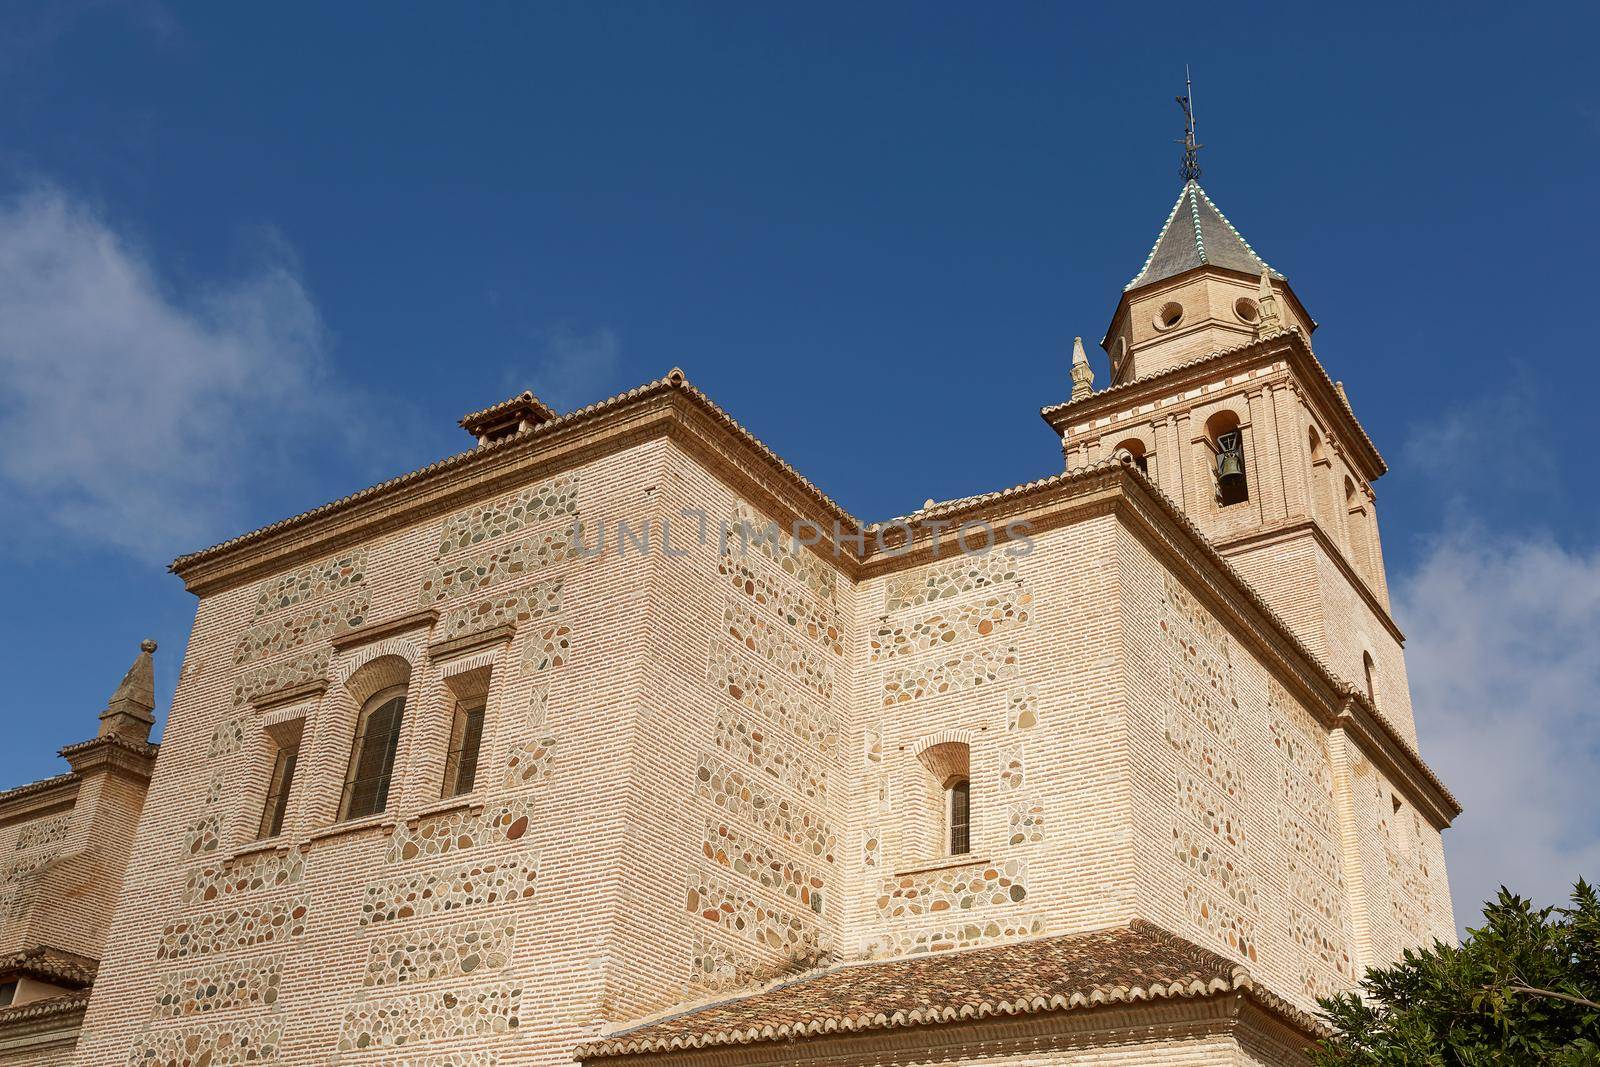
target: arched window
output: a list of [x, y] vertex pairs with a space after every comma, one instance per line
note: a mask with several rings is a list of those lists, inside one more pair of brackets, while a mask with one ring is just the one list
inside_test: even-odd
[[1216, 484], [1216, 498], [1220, 506], [1229, 506], [1247, 501], [1249, 497], [1242, 432], [1238, 417], [1230, 410], [1216, 412], [1206, 423], [1206, 434], [1213, 453], [1213, 474]]
[[945, 790], [947, 801], [947, 848], [950, 855], [965, 855], [971, 852], [971, 809], [970, 780], [964, 777], [950, 781]]
[[363, 704], [358, 719], [341, 807], [341, 819], [355, 819], [382, 812], [386, 807], [406, 704], [407, 687], [400, 685], [384, 689], [370, 697]]
[[1150, 472], [1149, 461], [1149, 455], [1143, 442], [1136, 438], [1131, 438], [1120, 443], [1115, 447], [1128, 451], [1133, 458], [1134, 465], [1148, 476]]
[[919, 753], [918, 758], [924, 770], [928, 802], [928, 820], [924, 825], [925, 840], [939, 854], [957, 856], [969, 854], [972, 847], [972, 800], [970, 778], [970, 748], [964, 740], [949, 740], [931, 745]]
[[1371, 543], [1366, 499], [1352, 479], [1346, 475], [1344, 486], [1348, 536], [1351, 559], [1357, 568], [1370, 576], [1372, 570]]
[[1363, 652], [1363, 665], [1366, 693], [1373, 706], [1377, 707], [1376, 688], [1376, 669], [1374, 661], [1369, 652]]

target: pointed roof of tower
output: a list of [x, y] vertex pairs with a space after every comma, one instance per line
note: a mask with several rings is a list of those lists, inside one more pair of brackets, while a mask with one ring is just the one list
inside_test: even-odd
[[1174, 276], [1197, 267], [1210, 265], [1254, 275], [1267, 271], [1277, 278], [1284, 277], [1263, 261], [1211, 200], [1196, 180], [1186, 182], [1138, 275], [1125, 287], [1126, 291]]
[[157, 650], [156, 641], [147, 639], [141, 642], [139, 653], [114, 692], [105, 711], [100, 714], [101, 721], [100, 734], [116, 733], [142, 741], [147, 740], [154, 718], [153, 713], [155, 705], [154, 678], [152, 654]]

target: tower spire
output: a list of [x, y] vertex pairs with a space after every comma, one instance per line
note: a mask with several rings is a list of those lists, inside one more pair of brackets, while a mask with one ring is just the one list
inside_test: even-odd
[[1083, 346], [1081, 337], [1075, 337], [1073, 348], [1071, 374], [1073, 385], [1070, 400], [1077, 400], [1092, 394], [1094, 376]]
[[1186, 182], [1199, 180], [1201, 171], [1197, 156], [1198, 150], [1205, 147], [1196, 140], [1197, 131], [1192, 98], [1192, 82], [1187, 64], [1186, 67], [1186, 93], [1176, 99], [1185, 116], [1185, 136], [1179, 143], [1185, 147], [1179, 176]]
[[113, 694], [105, 711], [101, 713], [99, 735], [117, 734], [139, 742], [147, 741], [154, 719], [155, 696], [152, 655], [157, 647], [155, 640], [146, 639], [140, 643], [138, 655]]

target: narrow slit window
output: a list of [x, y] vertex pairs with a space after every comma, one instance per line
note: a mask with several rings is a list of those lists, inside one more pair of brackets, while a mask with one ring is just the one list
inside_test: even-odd
[[258, 834], [261, 839], [277, 837], [282, 831], [296, 768], [299, 744], [295, 743], [280, 746], [277, 750]]
[[381, 692], [367, 701], [363, 708], [353, 746], [350, 767], [347, 777], [342, 819], [356, 819], [382, 812], [386, 807], [405, 709], [406, 692], [403, 686]]
[[947, 789], [948, 822], [948, 847], [950, 855], [965, 855], [971, 852], [970, 829], [971, 809], [970, 780], [964, 778], [952, 782]]
[[458, 796], [469, 793], [474, 789], [484, 725], [486, 707], [483, 701], [470, 703], [464, 701], [457, 704], [446, 762], [442, 797]]

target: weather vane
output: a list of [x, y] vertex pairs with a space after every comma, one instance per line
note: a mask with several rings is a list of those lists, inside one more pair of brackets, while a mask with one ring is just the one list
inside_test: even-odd
[[1179, 176], [1186, 181], [1199, 180], [1201, 173], [1196, 152], [1204, 146], [1196, 141], [1196, 126], [1192, 98], [1192, 82], [1190, 78], [1189, 69], [1186, 64], [1186, 94], [1175, 99], [1184, 113], [1186, 126], [1184, 138], [1178, 142], [1184, 146], [1184, 154]]

